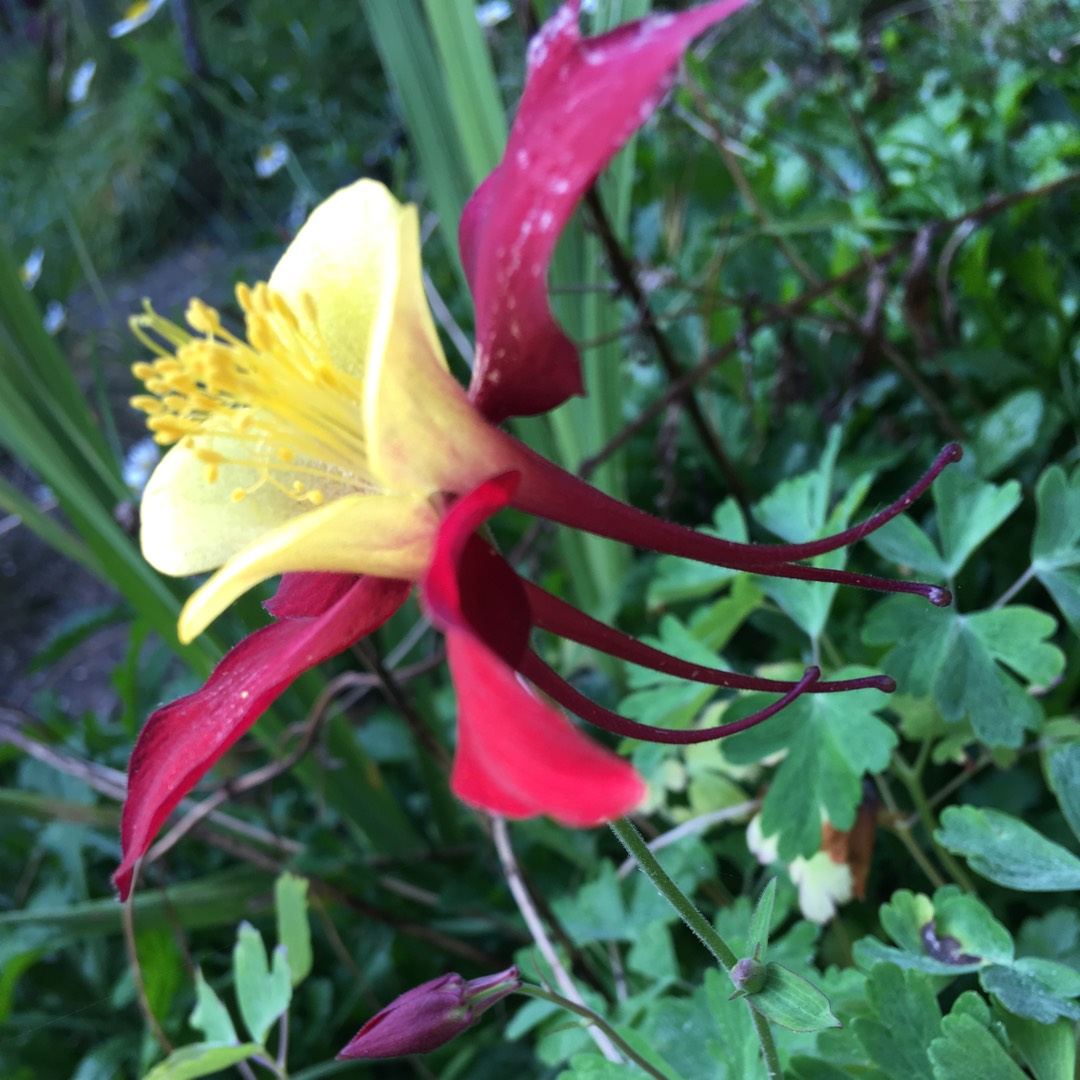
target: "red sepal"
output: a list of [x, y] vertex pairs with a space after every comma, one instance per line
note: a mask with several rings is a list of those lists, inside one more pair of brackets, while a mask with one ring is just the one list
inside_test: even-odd
[[423, 601], [433, 622], [445, 632], [450, 666], [458, 698], [458, 743], [452, 778], [452, 790], [465, 802], [512, 818], [546, 814], [566, 825], [585, 828], [624, 814], [640, 803], [645, 791], [643, 782], [629, 763], [590, 741], [557, 709], [520, 681], [516, 670], [526, 653], [531, 619], [526, 593], [516, 573], [474, 530], [511, 499], [518, 483], [516, 474], [504, 474], [480, 485], [452, 506], [440, 528], [432, 563], [422, 586]]
[[526, 85], [502, 161], [467, 203], [460, 225], [459, 245], [476, 308], [477, 353], [470, 398], [491, 422], [548, 411], [583, 389], [578, 351], [556, 323], [548, 306], [546, 277], [556, 241], [586, 190], [616, 153], [652, 113], [669, 88], [680, 56], [693, 38], [743, 5], [746, 0], [720, 0], [681, 14], [658, 14], [620, 27], [607, 34], [582, 40], [578, 24], [579, 0], [570, 0], [548, 21], [529, 45]]
[[283, 575], [274, 596], [264, 603], [264, 608], [277, 619], [287, 619], [322, 615], [345, 594], [358, 579], [357, 575], [322, 572], [294, 572]]
[[134, 864], [145, 853], [164, 820], [222, 755], [241, 737], [295, 678], [376, 629], [402, 605], [412, 587], [410, 582], [364, 577], [358, 579], [318, 617], [293, 617], [257, 630], [229, 651], [200, 690], [154, 712], [140, 733], [128, 767], [128, 790], [121, 823], [122, 860], [112, 880], [125, 900], [130, 890]]

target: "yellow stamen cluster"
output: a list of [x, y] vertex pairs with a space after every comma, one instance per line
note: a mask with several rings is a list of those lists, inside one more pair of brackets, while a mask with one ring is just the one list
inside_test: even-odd
[[223, 464], [254, 468], [258, 478], [252, 486], [234, 488], [231, 498], [239, 501], [268, 483], [293, 499], [319, 505], [326, 498], [318, 483], [359, 490], [371, 490], [362, 425], [363, 379], [335, 368], [319, 333], [314, 301], [304, 294], [303, 325], [282, 297], [260, 282], [254, 289], [238, 284], [235, 296], [245, 316], [247, 342], [225, 330], [217, 311], [195, 298], [184, 315], [194, 335], [160, 316], [145, 302], [144, 313], [131, 319], [132, 331], [158, 358], [135, 364], [132, 369], [149, 393], [131, 398], [131, 405], [147, 414], [147, 425], [160, 445], [180, 444], [191, 450], [205, 467], [206, 481], [214, 483]]

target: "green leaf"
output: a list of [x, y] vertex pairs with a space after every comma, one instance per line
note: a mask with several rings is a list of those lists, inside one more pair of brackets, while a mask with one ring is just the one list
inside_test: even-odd
[[[883, 696], [873, 690], [861, 690], [840, 694], [803, 696], [767, 723], [726, 739], [724, 746], [728, 759], [735, 764], [750, 764], [786, 748], [787, 754], [774, 775], [762, 807], [762, 827], [766, 836], [779, 835], [779, 857], [788, 863], [798, 856], [812, 856], [821, 846], [821, 809], [836, 829], [849, 830], [854, 824], [856, 811], [862, 800], [862, 776], [885, 768], [898, 737], [873, 711], [884, 704]], [[761, 695], [749, 695], [731, 706], [724, 719], [733, 719], [761, 707], [767, 699]], [[848, 679], [870, 673], [860, 668], [846, 668], [829, 677]]]
[[[648, 588], [648, 606], [654, 610], [680, 601], [694, 600], [713, 595], [722, 585], [738, 575], [738, 571], [709, 565], [664, 554], [656, 561], [657, 573]], [[698, 529], [703, 534], [743, 543], [748, 540], [746, 521], [738, 504], [733, 498], [727, 498], [715, 509], [712, 526]]]
[[959, 468], [954, 467], [945, 471], [933, 484], [933, 493], [938, 515], [938, 527], [947, 575], [952, 580], [971, 555], [1018, 507], [1022, 496], [1020, 484], [1013, 479], [1000, 486], [983, 482]]
[[758, 522], [785, 541], [792, 543], [802, 542], [819, 536], [824, 529], [828, 516], [834, 469], [840, 445], [841, 429], [834, 425], [829, 432], [826, 445], [817, 468], [812, 471], [784, 480], [754, 506], [753, 515]]
[[1010, 967], [993, 965], [980, 972], [980, 982], [987, 993], [993, 993], [1010, 1013], [1049, 1025], [1060, 1017], [1072, 1020], [1080, 1020], [1080, 1005], [1072, 999], [1080, 995], [1080, 972], [1056, 962], [1037, 958], [1023, 958]]
[[867, 645], [893, 645], [881, 663], [894, 676], [905, 693], [933, 697], [945, 719], [954, 723], [969, 718], [977, 737], [989, 746], [1020, 747], [1025, 729], [1037, 727], [1042, 715], [1040, 707], [1010, 671], [1033, 684], [1046, 685], [1064, 669], [1064, 654], [1046, 641], [1057, 628], [1054, 618], [1032, 607], [1013, 606], [965, 615], [951, 609], [937, 609], [914, 597], [892, 597], [872, 609], [862, 632]]
[[1077, 1041], [1072, 1023], [1066, 1020], [1060, 1020], [1052, 1024], [1044, 1024], [1005, 1012], [1003, 1021], [1011, 1043], [1028, 1066], [1036, 1080], [1074, 1080], [1076, 1074], [1077, 1052]]
[[278, 944], [285, 947], [292, 985], [296, 986], [305, 979], [312, 969], [312, 955], [311, 938], [306, 899], [308, 887], [307, 879], [285, 872], [275, 882], [275, 906], [277, 921]]
[[[715, 689], [673, 676], [643, 668], [630, 668], [627, 679], [632, 690], [622, 701], [620, 711], [632, 719], [657, 726], [682, 729], [688, 727], [715, 693]], [[648, 643], [672, 655], [707, 666], [715, 666], [723, 661], [676, 617], [668, 615], [661, 619], [658, 639], [643, 639]]]
[[909, 516], [901, 514], [866, 538], [871, 547], [890, 564], [896, 564], [908, 571], [935, 579], [942, 579], [948, 576], [945, 562], [933, 541], [920, 529]]
[[1012, 395], [983, 417], [977, 429], [972, 448], [975, 465], [981, 477], [988, 478], [1001, 471], [1034, 445], [1040, 433], [1044, 416], [1043, 394], [1034, 389], [1024, 389]]
[[777, 878], [772, 878], [767, 884], [760, 897], [752, 915], [748, 936], [748, 943], [753, 959], [761, 963], [766, 963], [769, 937], [777, 887]]
[[1036, 576], [1049, 592], [1074, 630], [1080, 634], [1080, 467], [1075, 468], [1069, 478], [1060, 466], [1054, 465], [1044, 471], [1036, 485], [1037, 522], [1032, 544], [1032, 567]]
[[872, 969], [866, 983], [867, 999], [874, 1013], [869, 1016], [858, 1016], [852, 1022], [853, 1031], [870, 1057], [891, 1080], [934, 1080], [928, 1052], [929, 1042], [939, 1034], [942, 1017], [932, 980], [927, 974], [916, 970], [904, 970], [889, 963], [877, 963]]
[[258, 1043], [264, 1043], [269, 1029], [286, 1011], [291, 1000], [292, 985], [285, 950], [279, 947], [274, 950], [272, 969], [269, 963], [264, 943], [258, 931], [245, 921], [240, 927], [233, 953], [234, 978], [240, 1013], [249, 1032]]
[[1080, 840], [1080, 743], [1075, 743], [1056, 750], [1050, 757], [1050, 774], [1053, 788], [1064, 816], [1075, 836]]
[[[861, 474], [850, 483], [843, 497], [830, 514], [829, 507], [835, 462], [840, 442], [840, 429], [833, 426], [819, 467], [814, 471], [783, 481], [753, 508], [754, 517], [769, 530], [789, 542], [804, 542], [847, 527], [855, 511], [864, 499], [873, 479], [873, 473]], [[814, 583], [766, 577], [754, 580], [812, 640], [817, 640], [823, 631], [838, 585], [823, 583]], [[841, 570], [846, 562], [846, 551], [842, 550], [811, 560], [813, 565]]]
[[1024, 1074], [989, 1031], [975, 1020], [964, 1015], [950, 1015], [942, 1021], [943, 1034], [930, 1044], [929, 1055], [933, 1064], [935, 1080], [1025, 1080]]
[[728, 1080], [764, 1080], [765, 1074], [751, 1013], [744, 999], [731, 1000], [731, 980], [714, 966], [705, 971], [705, 993], [713, 1024], [703, 1030], [708, 1032], [707, 1046], [710, 1062], [707, 1068], [691, 1075]]
[[208, 1043], [236, 1045], [239, 1041], [233, 1022], [225, 1006], [203, 975], [201, 969], [196, 969], [196, 1003], [189, 1020], [191, 1026], [202, 1033]]
[[647, 925], [635, 934], [632, 945], [626, 955], [627, 968], [647, 977], [652, 985], [664, 980], [674, 982], [679, 979], [680, 971], [669, 928], [661, 922], [657, 921]]
[[[818, 1059], [800, 1055], [791, 1059], [789, 1068], [784, 1075], [790, 1080], [850, 1080], [852, 1073], [848, 1070]], [[874, 1073], [872, 1080], [876, 1080], [880, 1074]], [[860, 1071], [860, 1077], [865, 1075]]]
[[[636, 1023], [635, 1027], [657, 1054], [661, 1055], [670, 1073], [685, 1080], [716, 1075], [716, 1071], [706, 1034], [715, 1031], [706, 994], [699, 987], [690, 998], [661, 997], [651, 1006], [642, 1020]], [[697, 1038], [687, 1038], [688, 1032], [700, 1033]]]
[[857, 963], [868, 970], [881, 961], [931, 974], [952, 976], [977, 970], [988, 963], [1012, 964], [1014, 951], [1009, 932], [994, 919], [985, 905], [975, 897], [963, 894], [954, 886], [938, 889], [932, 901], [923, 895], [900, 889], [880, 911], [881, 925], [900, 948], [891, 948], [873, 938], [865, 938], [855, 944], [853, 952]]
[[747, 1003], [759, 1013], [778, 1025], [793, 1031], [809, 1032], [842, 1026], [831, 1010], [828, 998], [810, 982], [778, 964], [771, 962], [766, 965], [766, 977], [763, 989], [746, 997]]
[[581, 944], [596, 941], [611, 941], [625, 939], [628, 933], [627, 914], [615, 868], [610, 861], [604, 860], [600, 865], [597, 877], [584, 885], [571, 896], [562, 896], [553, 901], [552, 908], [571, 939]]
[[156, 1066], [146, 1075], [145, 1080], [194, 1080], [216, 1074], [227, 1068], [254, 1056], [265, 1053], [263, 1047], [254, 1043], [224, 1046], [210, 1042], [187, 1045], [174, 1052]]
[[965, 806], [948, 808], [943, 812], [936, 840], [951, 852], [964, 856], [976, 872], [994, 882], [1018, 890], [1031, 892], [1080, 890], [1080, 859], [1063, 847], [1047, 839], [1019, 819], [995, 810]]

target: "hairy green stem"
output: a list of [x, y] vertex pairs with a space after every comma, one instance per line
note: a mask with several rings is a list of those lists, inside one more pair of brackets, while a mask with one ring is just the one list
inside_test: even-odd
[[[610, 823], [610, 827], [629, 854], [658, 890], [724, 969], [729, 972], [737, 961], [737, 956], [662, 867], [632, 822], [627, 817]], [[772, 1080], [781, 1076], [778, 1052], [767, 1019], [758, 1014], [748, 1003], [768, 1076]]]
[[610, 827], [629, 854], [689, 928], [701, 941], [723, 968], [728, 972], [734, 966], [738, 958], [717, 932], [664, 870], [632, 822], [627, 817], [610, 823]]
[[755, 1010], [747, 1000], [747, 1003], [760, 1046], [768, 1080], [780, 1080], [782, 1074], [779, 1056], [767, 1018]]
[[585, 1019], [592, 1025], [604, 1032], [613, 1045], [629, 1060], [657, 1080], [670, 1080], [670, 1077], [661, 1072], [633, 1049], [604, 1017], [585, 1006], [577, 1003], [556, 993], [525, 982], [514, 992], [552, 1003]]

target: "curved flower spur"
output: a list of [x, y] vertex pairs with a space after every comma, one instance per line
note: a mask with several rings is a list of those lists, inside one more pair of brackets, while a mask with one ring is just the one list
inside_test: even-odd
[[[214, 309], [193, 300], [184, 330], [147, 308], [131, 325], [157, 359], [134, 367], [148, 393], [135, 398], [158, 442], [171, 447], [148, 483], [142, 509], [142, 546], [147, 559], [165, 574], [186, 575], [216, 570], [185, 604], [178, 628], [183, 641], [194, 637], [243, 592], [274, 575], [285, 575], [268, 609], [276, 620], [234, 646], [200, 690], [153, 713], [133, 748], [122, 825], [123, 858], [114, 879], [123, 897], [130, 891], [135, 864], [180, 800], [297, 676], [379, 628], [419, 582], [423, 607], [445, 635], [458, 702], [458, 736], [451, 787], [465, 802], [511, 817], [547, 814], [568, 825], [586, 827], [626, 813], [642, 800], [645, 785], [628, 762], [586, 738], [553, 702], [611, 732], [668, 743], [710, 740], [765, 720], [802, 693], [894, 688], [888, 676], [824, 683], [813, 666], [793, 684], [688, 664], [607, 627], [519, 576], [477, 530], [504, 506], [642, 548], [760, 574], [922, 595], [937, 605], [950, 602], [947, 589], [807, 565], [802, 561], [861, 540], [905, 509], [961, 451], [948, 446], [923, 478], [890, 507], [837, 535], [798, 545], [740, 544], [704, 535], [619, 503], [535, 454], [495, 425], [508, 417], [551, 409], [582, 389], [578, 353], [549, 312], [545, 279], [556, 239], [585, 190], [662, 97], [689, 40], [739, 7], [742, 0], [723, 0], [674, 16], [654, 16], [594, 39], [580, 39], [576, 2], [566, 3], [531, 44], [526, 88], [503, 161], [472, 197], [461, 222], [461, 250], [476, 304], [478, 362], [467, 393], [450, 375], [423, 293], [416, 209], [401, 205], [379, 184], [363, 180], [336, 193], [313, 212], [266, 283], [236, 292], [247, 326], [243, 338], [227, 330]], [[533, 627], [546, 630], [628, 661], [717, 687], [777, 692], [775, 704], [734, 724], [671, 732], [634, 723], [592, 703], [544, 664], [528, 643]]]

